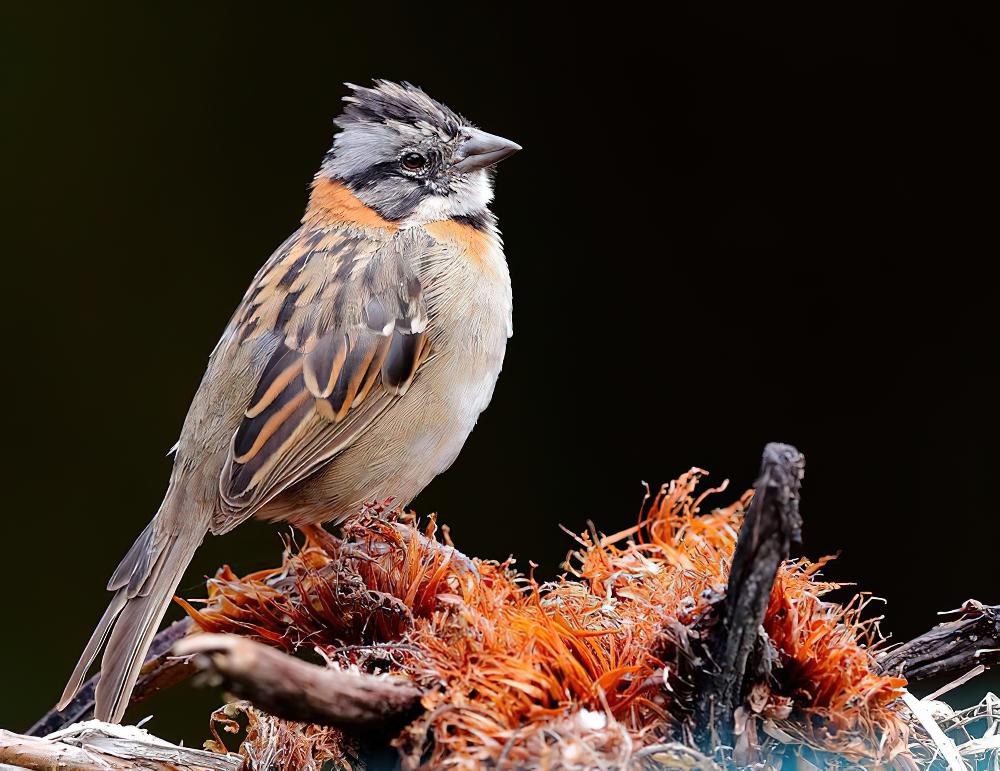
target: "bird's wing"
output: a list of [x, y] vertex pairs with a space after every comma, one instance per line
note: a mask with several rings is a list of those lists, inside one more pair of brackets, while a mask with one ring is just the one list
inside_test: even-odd
[[347, 231], [334, 230], [302, 231], [287, 242], [256, 277], [230, 327], [230, 344], [266, 346], [266, 361], [234, 437], [220, 478], [221, 512], [212, 529], [219, 533], [235, 526], [285, 489], [308, 476], [366, 431], [392, 401], [403, 395], [429, 354], [427, 311], [413, 253], [415, 245], [404, 236], [378, 242]]

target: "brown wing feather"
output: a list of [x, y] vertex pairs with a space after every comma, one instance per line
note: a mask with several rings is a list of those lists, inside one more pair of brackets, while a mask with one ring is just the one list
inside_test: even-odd
[[345, 335], [339, 330], [333, 330], [320, 339], [312, 350], [304, 356], [303, 372], [306, 386], [314, 397], [324, 400], [330, 396], [339, 380], [347, 357], [349, 344]]
[[259, 273], [234, 320], [233, 338], [241, 345], [255, 345], [267, 356], [233, 443], [219, 483], [224, 515], [212, 527], [218, 532], [231, 528], [347, 446], [395, 399], [403, 395], [429, 353], [426, 306], [417, 273], [414, 243], [407, 252], [397, 241], [381, 243], [335, 231], [301, 232], [287, 242]]

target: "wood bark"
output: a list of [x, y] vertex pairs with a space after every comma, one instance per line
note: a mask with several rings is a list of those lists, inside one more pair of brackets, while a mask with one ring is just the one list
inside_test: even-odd
[[727, 589], [717, 621], [708, 631], [704, 646], [708, 660], [697, 678], [694, 720], [695, 737], [699, 745], [708, 752], [721, 745], [731, 743], [734, 711], [743, 702], [743, 687], [748, 661], [757, 642], [778, 567], [782, 561], [788, 558], [791, 544], [800, 540], [801, 518], [799, 511], [799, 492], [805, 466], [805, 457], [789, 444], [770, 443], [765, 447], [753, 497], [737, 540]]
[[926, 633], [879, 656], [879, 666], [884, 673], [901, 674], [912, 683], [939, 675], [964, 673], [981, 664], [987, 667], [1000, 665], [1000, 605], [989, 606], [975, 600], [969, 600], [959, 610], [960, 618], [937, 625]]
[[77, 771], [99, 771], [140, 769], [146, 771], [239, 771], [242, 765], [242, 757], [234, 754], [220, 754], [174, 745], [157, 738], [140, 729], [89, 721], [59, 732], [48, 738], [31, 737], [0, 730], [0, 768], [39, 769], [73, 769]]
[[360, 674], [311, 664], [251, 640], [233, 635], [202, 634], [182, 640], [174, 649], [179, 656], [192, 656], [195, 667], [216, 675], [226, 689], [272, 715], [289, 720], [345, 728], [357, 733], [377, 731], [389, 736], [420, 714], [421, 691], [405, 680], [395, 677]]

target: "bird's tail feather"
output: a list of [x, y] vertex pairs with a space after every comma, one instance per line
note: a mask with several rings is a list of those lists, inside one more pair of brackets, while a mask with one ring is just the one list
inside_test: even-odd
[[105, 647], [95, 698], [95, 718], [118, 723], [124, 713], [148, 649], [186, 568], [208, 529], [189, 526], [175, 529], [166, 528], [159, 515], [140, 536], [108, 584], [115, 594], [84, 650], [57, 706], [61, 710], [73, 699], [101, 648]]
[[65, 688], [57, 707], [60, 710], [64, 709], [76, 695], [83, 683], [90, 668], [105, 642], [112, 625], [119, 616], [127, 601], [125, 589], [116, 591], [110, 603], [87, 644]]

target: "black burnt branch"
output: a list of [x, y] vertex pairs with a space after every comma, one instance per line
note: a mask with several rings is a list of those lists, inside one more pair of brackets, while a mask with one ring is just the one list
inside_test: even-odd
[[734, 712], [743, 702], [746, 670], [755, 646], [762, 637], [759, 633], [779, 565], [789, 556], [791, 544], [800, 540], [801, 518], [799, 511], [800, 488], [805, 466], [804, 456], [790, 444], [770, 443], [765, 447], [753, 498], [738, 537], [726, 593], [717, 622], [708, 630], [705, 645], [707, 660], [698, 677], [694, 718], [695, 738], [706, 751], [727, 743], [732, 739]]
[[936, 626], [924, 634], [882, 655], [879, 660], [881, 671], [892, 674], [901, 674], [911, 683], [941, 675], [967, 672], [981, 665], [987, 668], [1000, 665], [1000, 605], [986, 605], [975, 600], [968, 600], [957, 612], [960, 617]]

